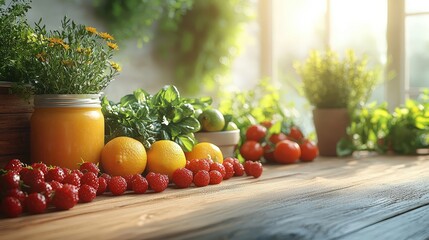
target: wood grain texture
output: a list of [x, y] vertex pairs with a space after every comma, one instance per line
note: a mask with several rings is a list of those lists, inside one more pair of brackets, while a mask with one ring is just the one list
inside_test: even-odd
[[423, 239], [429, 237], [429, 180], [429, 157], [378, 156], [360, 159], [320, 158], [312, 163], [285, 165], [266, 165], [262, 176], [257, 179], [246, 177], [236, 177], [216, 185], [200, 188], [176, 189], [172, 187], [161, 193], [149, 193], [142, 195], [127, 194], [116, 198], [108, 195], [98, 197], [93, 203], [79, 204], [71, 210], [59, 212], [51, 211], [45, 214], [0, 220], [0, 239], [30, 239], [37, 235], [41, 239]]

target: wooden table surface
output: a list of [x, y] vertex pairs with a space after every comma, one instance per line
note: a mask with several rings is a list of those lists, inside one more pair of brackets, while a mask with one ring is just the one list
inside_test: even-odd
[[141, 195], [127, 194], [123, 196], [115, 197], [109, 195], [97, 197], [94, 202], [79, 205], [67, 211], [53, 211], [39, 215], [24, 216], [13, 219], [0, 219], [0, 239], [182, 239], [390, 239], [424, 239], [429, 237], [429, 156], [406, 157], [402, 156], [376, 156], [364, 158], [319, 158], [314, 162], [289, 165], [265, 165], [263, 175], [257, 179], [246, 177], [235, 177], [219, 184], [201, 188], [176, 189], [172, 187], [161, 193], [149, 193]]

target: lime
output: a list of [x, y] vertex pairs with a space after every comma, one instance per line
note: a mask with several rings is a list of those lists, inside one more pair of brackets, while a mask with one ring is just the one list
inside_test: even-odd
[[233, 122], [228, 122], [227, 127], [226, 125], [226, 129], [227, 131], [236, 130], [238, 129], [238, 126]]
[[205, 109], [198, 117], [199, 123], [200, 121], [202, 131], [220, 131], [224, 128], [225, 124], [225, 120], [223, 115], [219, 110], [215, 109]]

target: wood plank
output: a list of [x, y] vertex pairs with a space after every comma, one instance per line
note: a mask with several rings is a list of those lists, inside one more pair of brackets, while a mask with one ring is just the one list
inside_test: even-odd
[[[201, 188], [176, 189], [170, 188], [163, 193], [138, 195], [130, 194], [121, 197], [101, 196], [91, 203], [80, 204], [71, 210], [17, 218], [0, 220], [0, 233], [3, 239], [27, 239], [33, 236], [44, 236], [44, 239], [56, 239], [71, 235], [76, 239], [88, 238], [119, 239], [231, 239], [289, 239], [320, 239], [345, 238], [383, 236], [382, 232], [411, 219], [420, 219], [424, 221], [429, 214], [428, 206], [429, 202], [429, 182], [424, 180], [429, 177], [429, 157], [419, 157], [382, 156], [362, 159], [341, 159], [319, 158], [315, 163], [287, 165], [275, 165], [265, 166], [265, 171], [261, 178], [238, 177], [225, 181], [218, 185]], [[405, 239], [409, 236], [429, 236], [429, 230], [423, 225], [416, 224], [414, 228], [408, 228], [405, 234], [397, 230], [397, 239]]]

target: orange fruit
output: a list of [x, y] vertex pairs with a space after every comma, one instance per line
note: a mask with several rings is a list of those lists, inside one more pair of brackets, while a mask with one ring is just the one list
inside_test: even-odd
[[185, 154], [187, 160], [200, 159], [205, 159], [209, 158], [216, 162], [223, 163], [223, 155], [219, 147], [214, 144], [207, 142], [201, 142], [197, 144], [196, 144], [190, 152], [186, 152]]
[[132, 138], [128, 137], [116, 137], [110, 141], [104, 146], [102, 150], [100, 163], [104, 171], [109, 174], [113, 176], [123, 176], [128, 175], [141, 174], [145, 170], [147, 162], [147, 156], [146, 151], [142, 143]]
[[225, 120], [223, 115], [219, 110], [215, 109], [205, 109], [198, 117], [198, 119], [201, 125], [201, 130], [204, 131], [220, 131], [224, 128], [225, 124]]
[[168, 175], [169, 179], [172, 179], [172, 175], [175, 170], [179, 168], [182, 168], [186, 166], [186, 158], [184, 153], [182, 149], [178, 144], [173, 141], [169, 140], [159, 140], [152, 144], [150, 148], [147, 153], [148, 167], [149, 172], [159, 173]]

